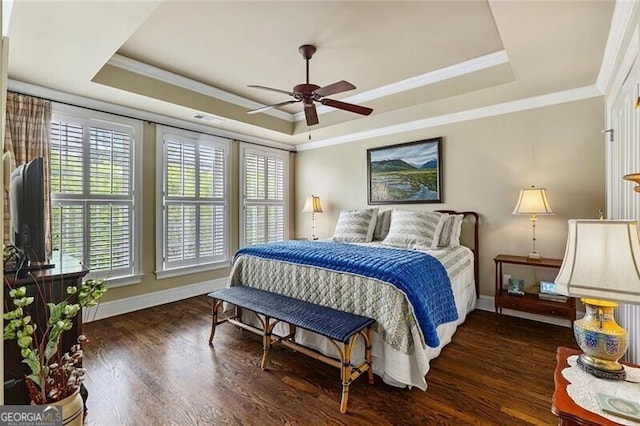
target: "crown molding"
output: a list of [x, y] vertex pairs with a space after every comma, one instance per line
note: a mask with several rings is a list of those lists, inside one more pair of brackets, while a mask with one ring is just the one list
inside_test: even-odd
[[[385, 97], [409, 90], [429, 85], [471, 73], [490, 68], [509, 62], [508, 56], [505, 50], [501, 50], [496, 52], [475, 58], [452, 65], [380, 87], [348, 97], [341, 99], [341, 101], [357, 104]], [[326, 106], [319, 106], [316, 108], [319, 115], [336, 110]], [[295, 121], [299, 121], [305, 118], [304, 112], [298, 112], [293, 115]]]
[[637, 5], [637, 1], [617, 0], [614, 8], [608, 37], [599, 73], [596, 81], [596, 85], [601, 92], [608, 95], [615, 77], [616, 63], [621, 51], [623, 41], [631, 26], [633, 16]]
[[[443, 68], [383, 86], [342, 99], [344, 102], [361, 103], [385, 97], [409, 90], [429, 85], [481, 70], [497, 66], [508, 62], [508, 57], [506, 51], [503, 50], [465, 61]], [[205, 84], [118, 54], [114, 55], [107, 63], [113, 66], [170, 84], [209, 96], [250, 109], [257, 109], [266, 105]], [[290, 122], [299, 121], [305, 118], [304, 111], [293, 114], [277, 109], [264, 111], [264, 113]], [[335, 110], [325, 106], [317, 106], [317, 114], [323, 114]]]
[[507, 102], [449, 114], [368, 130], [297, 145], [297, 151], [300, 152], [329, 146], [358, 141], [366, 139], [428, 128], [500, 115], [533, 109], [602, 96], [602, 92], [594, 85], [513, 101]]
[[618, 61], [619, 65], [616, 69], [615, 73], [611, 75], [610, 79], [607, 83], [607, 91], [605, 94], [608, 105], [614, 104], [624, 84], [629, 76], [630, 71], [638, 57], [640, 50], [640, 35], [638, 26], [636, 26], [630, 39], [624, 54], [620, 54], [623, 52], [618, 52], [618, 56], [622, 59]]
[[247, 142], [293, 152], [296, 148], [292, 145], [278, 142], [267, 139], [209, 126], [159, 114], [85, 97], [10, 79], [8, 83], [8, 90], [28, 95], [45, 98], [52, 101], [70, 105], [124, 116], [132, 118], [170, 126], [182, 128], [224, 138]]
[[[106, 64], [151, 78], [192, 91], [243, 107], [250, 109], [257, 109], [265, 106], [265, 105], [214, 87], [182, 76], [150, 65], [115, 53]], [[289, 122], [293, 122], [293, 114], [277, 109], [270, 109], [263, 113]]]

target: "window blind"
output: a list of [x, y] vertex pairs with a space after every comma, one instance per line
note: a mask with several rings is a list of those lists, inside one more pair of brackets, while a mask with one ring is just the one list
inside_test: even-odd
[[80, 259], [91, 271], [108, 271], [110, 277], [133, 275], [134, 259], [134, 213], [133, 156], [134, 133], [133, 128], [117, 124], [111, 125], [98, 120], [54, 114], [51, 126], [51, 169], [53, 246], [60, 256], [68, 255]]
[[288, 165], [286, 156], [278, 152], [267, 150], [260, 150], [244, 147], [241, 172], [244, 184], [243, 199], [242, 231], [243, 238], [242, 245], [246, 246], [282, 240], [285, 238], [286, 206], [287, 201], [285, 191]]
[[162, 218], [163, 228], [159, 234], [163, 241], [163, 256], [160, 269], [165, 270], [194, 265], [202, 265], [226, 260], [228, 256], [227, 226], [226, 173], [226, 145], [212, 141], [170, 132], [163, 132], [163, 156], [164, 190], [162, 196], [163, 209]]

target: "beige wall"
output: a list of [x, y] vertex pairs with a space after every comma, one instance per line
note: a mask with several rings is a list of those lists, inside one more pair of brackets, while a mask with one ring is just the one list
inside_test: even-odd
[[[122, 287], [110, 288], [103, 298], [105, 302], [179, 287], [226, 277], [229, 275], [229, 268], [225, 268], [172, 278], [157, 280], [154, 272], [156, 261], [156, 223], [155, 219], [156, 197], [156, 124], [145, 123], [143, 130], [143, 156], [142, 160], [143, 186], [143, 213], [142, 228], [143, 236], [142, 240], [143, 248], [143, 277], [141, 283]], [[232, 255], [239, 247], [239, 210], [240, 196], [238, 175], [239, 171], [239, 143], [234, 141], [231, 145], [231, 193], [230, 206]], [[294, 168], [294, 158], [292, 153], [290, 159], [290, 174], [293, 178]], [[291, 191], [296, 185], [291, 185]]]
[[[562, 257], [566, 240], [566, 221], [570, 218], [596, 218], [600, 209], [605, 209], [605, 143], [601, 131], [604, 127], [604, 112], [603, 97], [443, 126], [301, 152], [296, 155], [296, 211], [301, 212], [305, 197], [313, 194], [321, 196], [324, 213], [316, 215], [317, 234], [321, 237], [331, 237], [340, 210], [366, 207], [367, 201], [366, 149], [439, 136], [443, 136], [443, 181], [444, 203], [394, 206], [405, 209], [426, 210], [445, 208], [476, 211], [481, 214], [480, 239], [480, 293], [492, 296], [494, 292], [494, 257], [499, 253], [527, 255], [531, 248], [531, 227], [528, 217], [511, 215], [520, 189], [531, 186], [546, 187], [555, 216], [540, 217], [536, 230], [538, 252], [547, 257]], [[310, 216], [298, 212], [296, 223], [296, 236], [309, 236], [311, 227]]]

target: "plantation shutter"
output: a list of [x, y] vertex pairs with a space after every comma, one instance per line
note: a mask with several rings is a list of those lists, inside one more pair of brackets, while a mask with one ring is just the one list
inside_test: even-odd
[[163, 269], [170, 269], [183, 266], [204, 264], [225, 260], [227, 255], [226, 228], [225, 171], [225, 149], [211, 142], [176, 136], [167, 134], [164, 139], [165, 168], [164, 223], [164, 252]]
[[91, 227], [89, 231], [90, 251], [90, 260], [89, 267], [93, 270], [112, 270], [131, 266], [131, 230], [132, 212], [130, 206], [126, 205], [106, 204], [91, 204], [90, 209], [89, 220]]
[[94, 127], [90, 128], [90, 163], [91, 167], [90, 178], [90, 193], [95, 194], [124, 195], [131, 195], [131, 155], [131, 135], [121, 132]]
[[244, 241], [240, 243], [244, 246], [284, 240], [285, 236], [285, 214], [286, 200], [285, 191], [286, 169], [286, 157], [282, 154], [269, 151], [263, 151], [245, 148], [243, 156], [243, 179], [244, 183], [243, 216]]
[[60, 256], [69, 255], [79, 259], [93, 271], [108, 271], [111, 277], [133, 275], [134, 226], [133, 157], [133, 129], [128, 126], [105, 123], [90, 119], [77, 119], [60, 115], [52, 120], [51, 155], [52, 162], [51, 169], [53, 246]]
[[67, 123], [59, 121], [52, 121], [51, 126], [51, 189], [52, 193], [71, 194], [82, 194], [83, 190], [84, 174], [83, 149], [83, 136], [84, 130], [82, 124], [71, 123]]
[[82, 204], [74, 204], [59, 202], [55, 202], [52, 207], [53, 249], [59, 253], [67, 255], [77, 259], [84, 259], [84, 231], [83, 227], [77, 225], [84, 223], [84, 208]]

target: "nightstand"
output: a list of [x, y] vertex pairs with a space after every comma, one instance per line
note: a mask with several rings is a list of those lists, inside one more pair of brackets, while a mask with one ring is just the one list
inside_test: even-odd
[[[581, 353], [580, 351], [564, 347], [558, 347], [556, 356], [557, 364], [554, 375], [555, 389], [553, 394], [551, 411], [558, 417], [558, 425], [568, 426], [579, 425], [606, 426], [618, 425], [618, 424], [583, 408], [576, 404], [567, 393], [567, 387], [569, 383], [566, 378], [562, 375], [562, 370], [569, 367], [567, 358], [573, 355], [577, 355]], [[636, 365], [625, 363], [623, 364], [635, 367], [639, 367]]]
[[531, 260], [525, 256], [509, 255], [501, 254], [494, 258], [495, 266], [495, 312], [502, 314], [503, 308], [527, 312], [535, 314], [553, 316], [567, 319], [573, 321], [576, 319], [576, 312], [575, 299], [570, 297], [565, 302], [540, 299], [537, 294], [511, 295], [507, 290], [503, 288], [503, 265], [508, 264], [524, 266], [532, 268], [547, 268], [559, 270], [562, 264], [562, 259], [556, 259], [544, 258], [536, 260]]

